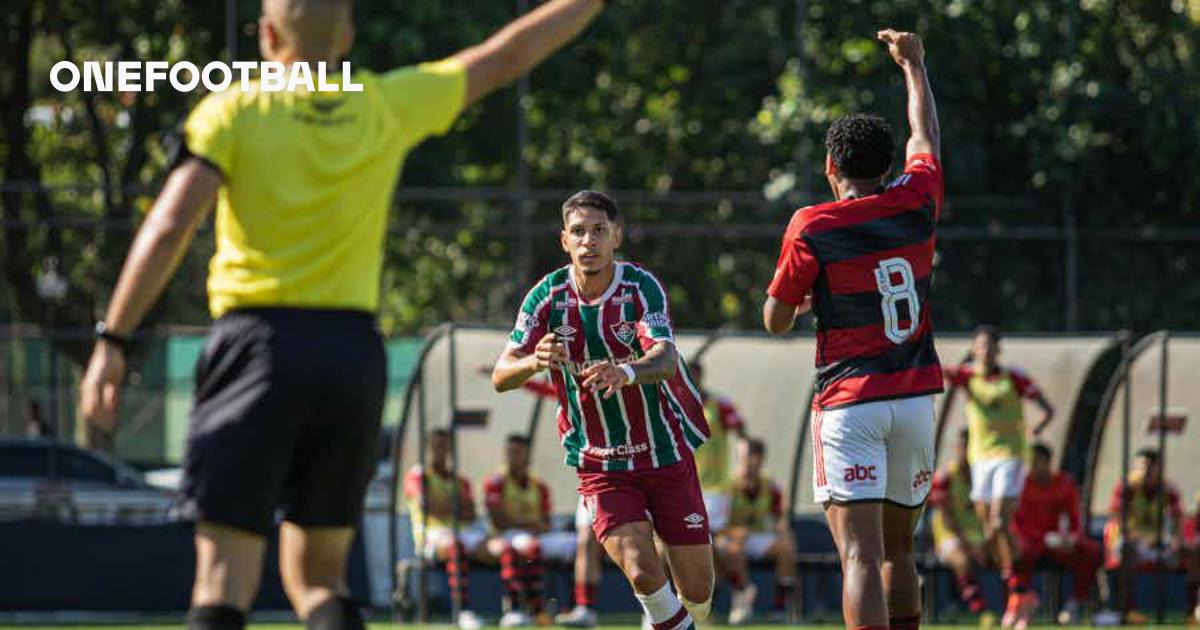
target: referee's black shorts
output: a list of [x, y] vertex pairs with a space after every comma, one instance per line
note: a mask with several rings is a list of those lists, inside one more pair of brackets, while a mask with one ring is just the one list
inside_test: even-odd
[[385, 352], [373, 316], [366, 312], [277, 308], [236, 310], [215, 321], [196, 367], [195, 400], [190, 422], [184, 466], [183, 511], [190, 518], [225, 525], [264, 535], [272, 530], [279, 509], [284, 519], [304, 527], [356, 526], [361, 515], [365, 491], [374, 473], [386, 378]]

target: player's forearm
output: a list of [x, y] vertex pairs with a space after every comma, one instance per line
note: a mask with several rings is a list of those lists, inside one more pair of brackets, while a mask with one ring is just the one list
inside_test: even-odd
[[527, 381], [535, 376], [538, 372], [536, 359], [535, 355], [530, 355], [517, 357], [506, 353], [497, 361], [492, 374], [492, 381], [495, 391], [502, 393], [522, 387]]
[[219, 185], [219, 179], [215, 174], [197, 170], [205, 168], [194, 164], [182, 166], [169, 176], [163, 190], [135, 238], [113, 293], [105, 318], [108, 330], [120, 335], [128, 335], [132, 333], [161, 294], [178, 267], [193, 237], [200, 219], [211, 203], [213, 194]]
[[911, 134], [907, 147], [907, 156], [916, 154], [929, 152], [940, 160], [940, 131], [935, 102], [927, 72], [924, 64], [910, 61], [903, 65], [908, 95], [907, 113]]
[[634, 372], [634, 384], [642, 384], [655, 383], [673, 378], [677, 370], [678, 362], [677, 351], [672, 343], [666, 342], [658, 342], [651, 347], [642, 358], [630, 364]]
[[552, 0], [512, 22], [480, 45], [462, 52], [459, 57], [469, 71], [467, 103], [473, 102], [531, 70], [578, 35], [604, 7], [603, 0]]

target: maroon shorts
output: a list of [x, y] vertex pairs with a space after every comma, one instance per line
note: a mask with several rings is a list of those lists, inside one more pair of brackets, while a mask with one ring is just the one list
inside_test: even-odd
[[689, 459], [660, 468], [634, 471], [578, 472], [580, 482], [578, 491], [592, 517], [592, 527], [597, 538], [602, 542], [613, 529], [626, 523], [650, 520], [662, 541], [669, 545], [685, 545], [710, 544], [711, 540], [707, 516], [693, 460]]

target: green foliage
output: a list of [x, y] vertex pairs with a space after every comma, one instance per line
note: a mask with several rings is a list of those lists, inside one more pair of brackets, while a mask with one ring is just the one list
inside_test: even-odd
[[[681, 327], [758, 326], [758, 307], [791, 209], [825, 197], [823, 134], [829, 122], [848, 111], [877, 110], [903, 130], [903, 89], [899, 74], [873, 35], [883, 25], [916, 30], [924, 35], [943, 128], [949, 193], [936, 279], [938, 326], [961, 329], [983, 319], [1016, 329], [1062, 329], [1067, 323], [1063, 300], [1067, 285], [1077, 286], [1079, 328], [1194, 327], [1197, 214], [1200, 210], [1200, 59], [1200, 4], [1194, 0], [1139, 2], [1128, 0], [693, 0], [615, 1], [581, 40], [533, 73], [522, 102], [511, 88], [468, 111], [449, 136], [428, 142], [408, 158], [388, 243], [383, 320], [393, 330], [410, 331], [448, 318], [507, 321], [526, 286], [563, 259], [556, 242], [557, 199], [582, 186], [641, 192], [621, 194], [631, 222], [626, 255], [649, 265], [668, 283]], [[103, 306], [138, 214], [148, 206], [165, 164], [157, 135], [178, 120], [197, 97], [163, 91], [131, 97], [53, 93], [45, 77], [56, 59], [158, 58], [203, 61], [224, 56], [223, 2], [116, 0], [105, 2], [18, 0], [4, 18], [0, 94], [5, 104], [0, 154], [4, 170], [4, 305], [14, 321], [49, 318], [31, 284], [47, 256], [58, 256], [71, 280], [72, 296], [52, 316], [61, 324], [84, 324]], [[359, 0], [354, 64], [379, 70], [446, 55], [480, 40], [513, 17], [514, 1]], [[204, 232], [156, 316], [177, 323], [204, 323], [201, 285], [212, 236]], [[257, 4], [239, 2], [239, 57], [252, 59]], [[472, 200], [435, 200], [421, 190], [454, 186], [478, 188]], [[86, 187], [36, 192], [13, 185], [22, 181], [51, 185], [80, 182]], [[517, 143], [519, 113], [528, 121], [528, 145]], [[1066, 263], [1069, 246], [1078, 256], [1072, 276]], [[542, 192], [523, 202], [524, 188]], [[742, 193], [691, 195], [706, 190]]]

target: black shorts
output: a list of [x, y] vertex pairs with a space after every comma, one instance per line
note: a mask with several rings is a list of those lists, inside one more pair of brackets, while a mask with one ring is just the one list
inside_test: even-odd
[[382, 340], [372, 315], [362, 312], [278, 308], [235, 310], [215, 321], [196, 366], [195, 393], [184, 464], [183, 513], [190, 518], [217, 523], [265, 535], [271, 531], [278, 509], [287, 521], [308, 527], [356, 525], [361, 515], [366, 488], [375, 471], [380, 424], [386, 384], [386, 362]]

